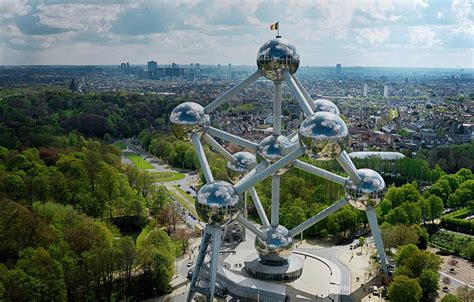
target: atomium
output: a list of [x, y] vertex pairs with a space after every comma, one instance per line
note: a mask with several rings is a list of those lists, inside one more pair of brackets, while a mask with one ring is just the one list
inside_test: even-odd
[[227, 175], [230, 181], [235, 182], [239, 180], [243, 175], [251, 170], [256, 167], [257, 163], [256, 156], [250, 152], [243, 151], [237, 152], [233, 154], [234, 159], [235, 157], [235, 162], [228, 161], [226, 167]]
[[285, 262], [292, 253], [294, 248], [293, 242], [293, 238], [288, 234], [288, 229], [280, 225], [276, 227], [270, 227], [263, 230], [263, 232], [266, 236], [266, 241], [259, 237], [256, 237], [255, 242], [255, 247], [261, 259], [268, 262], [278, 263], [279, 262]]
[[[191, 102], [184, 103], [174, 108], [170, 119], [175, 136], [185, 141], [192, 140], [206, 182], [197, 193], [195, 207], [200, 220], [206, 223], [190, 286], [188, 301], [192, 301], [195, 292], [204, 293], [211, 302], [219, 276], [217, 272], [223, 230], [228, 230], [234, 221], [255, 235], [254, 245], [258, 254], [252, 254], [241, 272], [243, 278], [257, 278], [263, 280], [288, 282], [301, 277], [304, 261], [294, 254], [294, 237], [348, 204], [365, 212], [372, 232], [383, 271], [388, 275], [388, 269], [383, 243], [374, 209], [381, 201], [385, 193], [385, 182], [377, 172], [367, 169], [357, 169], [344, 149], [349, 136], [348, 127], [339, 115], [339, 108], [329, 100], [319, 99], [313, 101], [295, 74], [299, 66], [300, 58], [294, 46], [286, 40], [276, 38], [265, 43], [258, 52], [257, 61], [258, 70], [205, 107]], [[261, 76], [273, 81], [274, 90], [272, 134], [258, 143], [211, 126], [208, 114], [226, 102]], [[280, 224], [280, 176], [291, 168], [296, 168], [341, 185], [345, 186], [345, 197], [289, 230]], [[298, 129], [291, 129], [291, 123], [282, 129], [282, 84], [284, 80], [303, 111], [305, 118]], [[228, 178], [233, 184], [215, 179], [200, 140], [207, 143], [228, 160], [226, 168]], [[298, 159], [305, 154], [316, 159], [335, 159], [347, 174], [347, 178]], [[271, 177], [271, 214], [270, 220], [254, 186]], [[245, 216], [243, 209], [244, 200], [248, 191], [263, 227], [259, 228]], [[240, 147], [242, 151], [231, 154], [213, 138], [226, 141]], [[292, 133], [287, 137], [284, 133]]]
[[190, 137], [193, 132], [202, 135], [205, 126], [209, 125], [209, 116], [205, 113], [204, 108], [200, 105], [196, 103], [192, 102], [186, 102], [179, 105], [171, 112], [170, 119], [172, 130], [176, 137], [184, 141], [190, 141]]
[[340, 154], [344, 147], [348, 134], [348, 128], [342, 119], [334, 113], [328, 112], [317, 112], [304, 120], [300, 127], [299, 134], [300, 143], [307, 148], [307, 154], [315, 157], [319, 159], [332, 159]]
[[339, 116], [340, 112], [337, 106], [332, 102], [326, 99], [317, 99], [313, 101], [315, 107], [315, 111], [318, 112], [330, 112], [335, 114]]
[[292, 75], [296, 72], [299, 66], [300, 58], [295, 46], [286, 40], [280, 38], [276, 38], [266, 42], [259, 50], [257, 56], [257, 65], [267, 79], [274, 81], [283, 81], [283, 69], [287, 69]]
[[357, 184], [349, 178], [347, 179], [345, 187], [346, 191], [346, 196], [349, 200], [349, 204], [355, 208], [361, 210], [366, 210], [370, 205], [374, 208], [380, 203], [383, 198], [385, 194], [386, 188], [384, 180], [380, 174], [370, 169], [358, 169], [356, 172], [361, 179], [361, 183]]
[[235, 190], [234, 186], [232, 184], [222, 181], [214, 181], [203, 186], [197, 193], [195, 206], [198, 214], [202, 221], [210, 224], [221, 225], [221, 226], [229, 223], [235, 220], [241, 211], [242, 207], [242, 200]]

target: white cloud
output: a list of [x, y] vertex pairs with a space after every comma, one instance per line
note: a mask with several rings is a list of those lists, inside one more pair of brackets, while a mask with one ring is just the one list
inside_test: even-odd
[[28, 14], [30, 11], [30, 7], [27, 5], [26, 0], [4, 0], [0, 1], [0, 20], [5, 19], [12, 18], [16, 16], [20, 16]]
[[364, 28], [362, 29], [357, 29], [355, 30], [359, 36], [362, 41], [368, 41], [370, 44], [375, 45], [381, 44], [385, 42], [389, 38], [390, 34], [390, 30], [387, 28], [383, 28], [379, 29], [375, 28]]
[[410, 44], [413, 45], [417, 45], [423, 47], [432, 47], [441, 45], [441, 40], [435, 37], [435, 33], [434, 32], [431, 28], [419, 26], [420, 27], [414, 27], [410, 28], [408, 32], [409, 40]]

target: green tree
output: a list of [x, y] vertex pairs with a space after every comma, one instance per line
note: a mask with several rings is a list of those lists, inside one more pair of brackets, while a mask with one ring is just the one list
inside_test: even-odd
[[439, 289], [439, 274], [437, 271], [430, 269], [426, 269], [424, 270], [423, 270], [418, 278], [418, 281], [421, 287], [423, 292], [422, 296], [424, 301], [426, 301], [433, 300], [436, 296]]
[[20, 252], [20, 258], [15, 265], [16, 269], [21, 270], [26, 273], [28, 281], [28, 287], [27, 291], [36, 296], [41, 297], [42, 300], [51, 301], [66, 301], [66, 286], [62, 267], [60, 263], [52, 258], [48, 251], [41, 247], [36, 249], [29, 248]]
[[448, 294], [444, 296], [441, 300], [441, 302], [463, 302], [463, 301], [454, 295], [452, 294]]
[[459, 298], [464, 302], [472, 302], [474, 299], [474, 289], [473, 289], [466, 285], [467, 286], [458, 287], [456, 293], [458, 297]]
[[416, 279], [413, 279], [406, 276], [396, 276], [388, 288], [388, 296], [392, 302], [419, 302], [422, 295], [422, 290]]
[[359, 237], [358, 241], [361, 248], [361, 253], [363, 248], [363, 247], [365, 243], [366, 239], [366, 238], [362, 236], [360, 237]]

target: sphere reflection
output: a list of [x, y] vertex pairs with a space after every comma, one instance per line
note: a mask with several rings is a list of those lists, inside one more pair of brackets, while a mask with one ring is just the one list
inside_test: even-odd
[[224, 225], [229, 223], [236, 219], [240, 212], [242, 207], [242, 202], [233, 185], [227, 182], [221, 181], [214, 181], [203, 186], [198, 192], [195, 205], [197, 213], [203, 222], [210, 223], [208, 224]]
[[255, 240], [255, 247], [261, 259], [265, 261], [275, 262], [279, 262], [286, 261], [293, 251], [293, 238], [288, 234], [288, 230], [280, 224], [277, 228], [271, 227], [264, 229], [263, 232], [267, 235], [267, 239], [263, 240], [257, 236]]
[[234, 158], [236, 159], [236, 163], [229, 161], [227, 163], [227, 170], [226, 168], [228, 178], [233, 182], [238, 181], [243, 175], [251, 170], [256, 167], [257, 163], [255, 155], [249, 152], [241, 151], [242, 152], [237, 152], [233, 154]]
[[347, 179], [345, 187], [346, 191], [345, 195], [349, 200], [350, 205], [357, 209], [362, 210], [366, 210], [368, 206], [376, 207], [380, 203], [383, 198], [385, 194], [386, 188], [384, 180], [381, 175], [374, 171], [370, 169], [358, 169], [356, 173], [359, 175], [362, 181], [358, 184], [356, 184], [349, 178]]
[[196, 103], [192, 102], [185, 102], [175, 107], [171, 113], [170, 117], [171, 127], [173, 132], [177, 138], [183, 141], [189, 141], [192, 133], [194, 132], [202, 135], [205, 126], [209, 125], [209, 116], [205, 113], [204, 108], [200, 105]]
[[313, 101], [313, 102], [315, 106], [315, 112], [329, 112], [333, 113], [337, 115], [340, 115], [340, 112], [337, 106], [332, 102], [326, 99], [317, 99]]
[[280, 81], [284, 80], [283, 69], [287, 69], [291, 75], [295, 73], [299, 67], [300, 59], [299, 55], [296, 50], [295, 46], [285, 39], [276, 38], [266, 42], [259, 50], [257, 56], [257, 65], [267, 79], [274, 81]]
[[342, 119], [334, 113], [328, 112], [317, 112], [304, 120], [300, 127], [299, 134], [300, 143], [307, 148], [307, 153], [319, 159], [331, 159], [338, 155], [342, 152], [345, 142], [348, 136], [348, 128]]

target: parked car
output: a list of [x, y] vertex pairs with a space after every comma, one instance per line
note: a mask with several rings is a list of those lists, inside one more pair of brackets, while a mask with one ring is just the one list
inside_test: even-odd
[[189, 262], [188, 260], [187, 267], [191, 267], [194, 263], [191, 259]]

